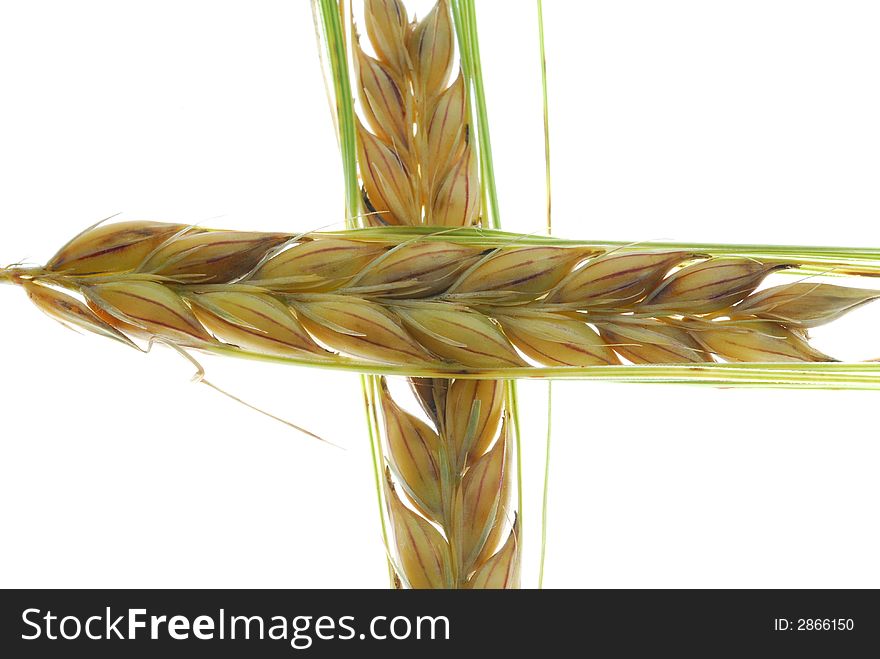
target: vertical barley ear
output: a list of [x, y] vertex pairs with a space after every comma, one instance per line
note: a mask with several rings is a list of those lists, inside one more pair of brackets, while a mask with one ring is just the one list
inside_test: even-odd
[[[368, 55], [357, 39], [354, 43], [357, 89], [365, 123], [357, 123], [358, 157], [367, 225], [477, 226], [481, 223], [479, 166], [469, 119], [468, 89], [461, 71], [454, 72], [455, 28], [449, 0], [440, 0], [421, 20], [411, 20], [400, 0], [364, 0], [366, 36], [376, 57]], [[413, 508], [442, 533], [425, 533], [425, 539], [444, 546], [430, 555], [447, 557], [442, 569], [433, 562], [411, 560], [420, 547], [412, 541], [413, 522], [402, 525], [399, 519], [413, 516], [391, 485], [386, 488], [399, 579], [413, 587], [518, 587], [520, 548], [505, 552], [498, 544], [500, 530], [509, 528], [516, 514], [508, 509], [512, 479], [510, 423], [500, 425], [507, 388], [495, 380], [480, 386], [436, 379], [410, 381], [428, 416], [430, 426], [399, 409], [383, 380], [380, 393], [386, 451], [395, 478]], [[352, 290], [406, 300], [389, 306], [407, 333], [435, 357], [473, 367], [521, 366], [525, 364], [495, 320], [476, 310], [451, 305], [452, 294], [496, 293], [535, 278], [539, 283], [553, 277], [559, 250], [535, 250], [487, 254], [461, 245], [417, 241], [392, 250], [354, 281]], [[510, 578], [482, 578], [479, 573], [496, 552]], [[577, 259], [568, 252], [561, 262], [573, 265]], [[528, 267], [535, 271], [529, 277], [522, 274]], [[483, 420], [478, 429], [469, 422]], [[424, 571], [439, 571], [427, 578]], [[435, 300], [445, 293], [448, 301]]]

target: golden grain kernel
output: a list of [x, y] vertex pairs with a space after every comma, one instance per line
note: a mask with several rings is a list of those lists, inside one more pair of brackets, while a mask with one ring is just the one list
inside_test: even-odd
[[199, 321], [216, 337], [222, 341], [251, 351], [266, 354], [301, 356], [303, 353], [316, 355], [327, 354], [308, 334], [286, 305], [271, 295], [230, 290], [204, 293], [188, 296], [193, 312]]
[[385, 497], [387, 502], [395, 541], [399, 552], [399, 565], [408, 584], [412, 589], [448, 588], [453, 586], [450, 550], [447, 542], [435, 528], [423, 518], [405, 506], [387, 476], [385, 486]]
[[548, 297], [548, 302], [577, 305], [582, 308], [607, 306], [621, 308], [639, 301], [659, 284], [671, 268], [693, 257], [693, 255], [685, 252], [615, 252], [591, 260], [565, 277], [555, 290]]
[[618, 322], [604, 322], [596, 324], [601, 336], [617, 353], [634, 364], [663, 364], [713, 362], [711, 354], [684, 329], [653, 319], [647, 319], [636, 321], [622, 319]]
[[419, 224], [421, 215], [410, 169], [402, 158], [402, 152], [393, 150], [365, 128], [358, 121], [357, 128], [360, 170], [363, 178], [363, 185], [370, 202], [378, 214], [375, 218], [383, 224], [397, 225], [402, 224]]
[[189, 283], [228, 283], [246, 275], [272, 250], [290, 239], [288, 234], [232, 231], [205, 231], [196, 233], [188, 233], [168, 242], [153, 253], [141, 267], [139, 271], [177, 279]]
[[391, 69], [367, 55], [358, 44], [355, 48], [358, 78], [361, 88], [362, 107], [369, 126], [377, 137], [387, 144], [393, 144], [399, 153], [409, 142], [407, 131], [407, 113], [403, 98], [402, 83]]
[[98, 334], [121, 342], [131, 347], [137, 347], [130, 339], [117, 329], [103, 320], [93, 311], [79, 300], [58, 290], [40, 284], [32, 281], [23, 281], [22, 285], [31, 301], [42, 311], [63, 324]]
[[461, 468], [483, 455], [497, 435], [503, 412], [505, 395], [505, 387], [503, 382], [498, 380], [472, 380], [458, 379], [450, 384], [446, 395], [445, 418], [445, 437], [450, 446], [457, 467]]
[[644, 307], [652, 310], [663, 311], [679, 314], [698, 314], [719, 311], [740, 302], [756, 289], [768, 274], [785, 266], [761, 263], [750, 259], [726, 258], [712, 258], [683, 268], [672, 274], [659, 285], [644, 301]]
[[499, 508], [503, 481], [506, 475], [504, 471], [507, 445], [504, 441], [498, 441], [490, 451], [478, 459], [466, 473], [462, 481], [461, 522], [461, 548], [463, 561], [466, 566], [472, 565], [479, 555], [491, 530], [495, 523]]
[[306, 290], [323, 292], [341, 287], [387, 250], [383, 244], [353, 240], [330, 238], [321, 238], [297, 244], [271, 257], [256, 270], [250, 280], [263, 282], [275, 290]]
[[362, 269], [360, 275], [351, 282], [347, 293], [373, 293], [387, 297], [426, 297], [444, 291], [462, 271], [466, 269], [479, 258], [480, 250], [469, 246], [437, 241], [418, 241], [401, 244]]
[[452, 19], [447, 0], [440, 0], [426, 16], [418, 23], [410, 34], [407, 44], [411, 61], [413, 65], [416, 89], [416, 93], [428, 97], [438, 94], [446, 84], [452, 71], [455, 42]]
[[390, 66], [396, 73], [402, 74], [408, 66], [405, 42], [405, 38], [408, 21], [406, 9], [403, 3], [399, 0], [365, 0], [364, 5], [365, 24], [368, 37], [380, 59]]
[[470, 589], [504, 589], [519, 588], [520, 574], [518, 524], [514, 523], [507, 540], [500, 550], [479, 567], [467, 582], [466, 587]]
[[737, 362], [826, 362], [835, 360], [808, 345], [804, 334], [772, 321], [719, 321], [721, 322], [694, 323], [691, 332], [694, 338], [708, 350], [728, 361]]
[[512, 424], [509, 413], [505, 411], [498, 441], [505, 444], [505, 462], [503, 468], [503, 476], [498, 497], [498, 507], [494, 523], [491, 527], [484, 541], [482, 550], [474, 562], [478, 566], [484, 564], [498, 550], [510, 528], [510, 523], [514, 521], [516, 517], [513, 495], [513, 491], [516, 485], [514, 441], [512, 430]]
[[427, 134], [427, 154], [426, 161], [429, 171], [427, 176], [431, 190], [435, 189], [442, 179], [442, 175], [449, 171], [454, 163], [459, 160], [467, 135], [467, 98], [463, 75], [459, 74], [451, 86], [439, 95], [426, 128]]
[[182, 342], [188, 345], [195, 339], [198, 343], [212, 341], [210, 336], [196, 318], [190, 309], [180, 297], [169, 288], [157, 282], [131, 279], [124, 279], [86, 287], [82, 292], [90, 304], [97, 307], [114, 320], [111, 324], [118, 327], [116, 320], [125, 323], [124, 330], [148, 337], [162, 337]]
[[441, 479], [436, 457], [439, 449], [439, 437], [427, 424], [401, 409], [392, 399], [383, 379], [380, 388], [380, 399], [385, 425], [385, 435], [388, 446], [388, 453], [400, 484], [413, 501], [427, 515], [439, 516], [442, 509], [440, 486]]
[[457, 296], [488, 291], [505, 293], [506, 297], [497, 299], [500, 303], [512, 302], [536, 297], [554, 287], [580, 262], [596, 251], [589, 248], [570, 248], [537, 246], [523, 247], [501, 248], [485, 258], [458, 281], [450, 292]]
[[474, 368], [492, 368], [521, 366], [525, 364], [496, 325], [486, 316], [467, 309], [438, 302], [426, 302], [421, 304], [396, 308], [398, 313], [410, 331], [422, 345], [432, 352], [455, 363]]
[[165, 241], [185, 229], [185, 225], [143, 221], [132, 221], [108, 224], [92, 228], [82, 233], [69, 242], [50, 259], [46, 266], [46, 270], [73, 275], [86, 275], [102, 273], [120, 273], [136, 269], [150, 253]]
[[377, 303], [345, 296], [323, 295], [306, 302], [295, 302], [294, 307], [301, 323], [317, 340], [340, 352], [372, 361], [395, 364], [423, 365], [432, 360], [430, 354], [409, 335], [401, 325], [397, 317]]
[[518, 316], [503, 316], [498, 318], [506, 334], [518, 349], [535, 361], [545, 366], [588, 366], [618, 364], [619, 360], [615, 354], [605, 343], [592, 327], [581, 321], [550, 314], [546, 314], [540, 317]]
[[480, 211], [480, 196], [479, 167], [473, 146], [468, 144], [443, 180], [439, 184], [434, 195], [426, 223], [447, 227], [470, 226], [477, 223]]
[[880, 291], [806, 282], [800, 282], [769, 288], [753, 294], [731, 310], [731, 316], [750, 315], [771, 319], [808, 328], [817, 326], [834, 320], [862, 305], [880, 298]]

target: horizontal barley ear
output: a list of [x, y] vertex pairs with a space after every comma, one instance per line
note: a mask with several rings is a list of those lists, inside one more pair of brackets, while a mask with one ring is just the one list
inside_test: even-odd
[[[608, 251], [567, 245], [480, 247], [449, 238], [378, 242], [368, 229], [348, 232], [345, 239], [332, 234], [290, 235], [219, 230], [199, 231], [196, 252], [192, 252], [193, 235], [177, 226], [153, 222], [127, 222], [102, 226], [80, 236], [44, 267], [13, 267], [0, 271], [0, 281], [23, 285], [36, 305], [61, 322], [131, 344], [132, 339], [157, 337], [184, 347], [281, 356], [327, 365], [375, 363], [418, 372], [431, 369], [464, 375], [496, 369], [527, 374], [537, 368], [584, 367], [621, 364], [679, 364], [731, 362], [834, 362], [834, 358], [810, 346], [809, 331], [879, 298], [880, 289], [811, 282], [810, 278], [764, 287], [768, 276], [799, 267], [791, 258], [762, 262], [750, 257], [716, 257], [681, 251]], [[82, 248], [93, 244], [124, 245], [97, 259]], [[210, 262], [235, 263], [227, 277], [212, 271]], [[315, 254], [341, 255], [340, 260], [315, 258]], [[523, 277], [508, 273], [508, 263]]]

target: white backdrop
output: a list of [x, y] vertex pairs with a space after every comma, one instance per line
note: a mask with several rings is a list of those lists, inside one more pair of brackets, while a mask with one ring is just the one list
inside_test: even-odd
[[[145, 357], [111, 342], [68, 332], [31, 307], [20, 290], [0, 288], [0, 586], [239, 587], [383, 587], [386, 579], [358, 381], [356, 376], [204, 358], [209, 377], [232, 392], [344, 445], [348, 451], [331, 450], [189, 381], [191, 367], [166, 349]], [[556, 233], [570, 237], [876, 245], [880, 236], [880, 8], [874, 2], [573, 2], [546, 1]], [[183, 0], [149, 2], [33, 0], [0, 4], [0, 262], [42, 261], [77, 231], [109, 214], [241, 229], [302, 230], [330, 226], [341, 220], [342, 192], [338, 155], [319, 69], [307, 0], [232, 2]], [[556, 385], [547, 587], [880, 587], [880, 531], [876, 522], [880, 491], [876, 393], [754, 391], [570, 382]], [[481, 1], [479, 17], [501, 209], [506, 228], [539, 233], [544, 226], [540, 87], [534, 1]], [[536, 583], [546, 385], [524, 383], [526, 585]], [[866, 308], [817, 336], [817, 345], [849, 358], [880, 357], [880, 308]]]

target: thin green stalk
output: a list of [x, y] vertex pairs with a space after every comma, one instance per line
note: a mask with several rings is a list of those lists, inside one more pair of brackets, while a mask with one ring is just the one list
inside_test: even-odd
[[475, 118], [481, 173], [481, 186], [488, 211], [489, 225], [495, 229], [500, 228], [501, 220], [495, 180], [489, 124], [482, 70], [475, 6], [474, 0], [452, 0], [451, 5], [458, 41], [460, 58], [464, 77], [472, 92], [473, 114]]
[[[468, 93], [468, 103], [466, 109], [466, 122], [471, 128], [473, 135], [477, 135], [479, 129], [475, 126], [473, 118], [476, 108], [473, 99], [473, 69], [468, 29], [468, 25], [462, 12], [462, 8], [457, 1], [453, 0], [450, 4], [452, 12], [459, 52], [461, 70]], [[476, 148], [481, 179], [480, 192], [481, 208], [485, 213], [490, 207], [488, 201], [487, 186], [481, 183], [485, 180], [486, 166], [482, 152], [482, 148], [477, 137]]]
[[551, 451], [552, 423], [552, 381], [549, 381], [547, 391], [547, 426], [545, 448], [544, 481], [543, 485], [542, 508], [542, 518], [541, 541], [538, 586], [540, 590], [543, 586], [546, 554], [547, 534], [548, 504]]
[[[507, 384], [508, 390], [508, 401], [516, 446], [517, 480], [517, 506], [519, 527], [521, 537], [524, 529], [523, 522], [523, 481], [521, 431], [518, 402], [517, 383], [516, 379], [510, 379]], [[521, 551], [522, 543], [520, 542], [519, 546]]]
[[539, 42], [542, 89], [543, 122], [544, 134], [545, 170], [546, 216], [546, 232], [548, 236], [552, 234], [551, 173], [549, 119], [547, 81], [547, 73], [545, 45], [542, 0], [537, 0], [537, 7]]
[[228, 346], [206, 345], [201, 350], [215, 354], [264, 362], [303, 366], [365, 374], [422, 378], [577, 380], [666, 384], [688, 384], [712, 386], [805, 389], [851, 389], [880, 390], [880, 362], [758, 363], [725, 363], [650, 365], [612, 365], [577, 367], [513, 367], [493, 369], [464, 369], [460, 367], [439, 365], [426, 367], [387, 365], [345, 358], [327, 359], [318, 358], [277, 356], [252, 352]]
[[[549, 117], [547, 83], [547, 73], [542, 0], [537, 0], [537, 7], [539, 47], [542, 88], [542, 100], [544, 139], [546, 215], [546, 232], [548, 236], [552, 234], [552, 207]], [[548, 518], [548, 503], [551, 451], [552, 429], [552, 380], [547, 384], [547, 428], [545, 442], [545, 458], [543, 482], [541, 526], [541, 541], [539, 565], [538, 588], [543, 588], [546, 553]]]
[[354, 229], [356, 219], [359, 215], [360, 199], [356, 162], [357, 155], [353, 97], [351, 90], [345, 34], [340, 17], [340, 6], [336, 0], [313, 0], [313, 12], [316, 7], [320, 17], [321, 29], [330, 67], [333, 93], [332, 97], [334, 113], [342, 159], [344, 180], [346, 226]]
[[[374, 376], [360, 375], [363, 396], [374, 476], [374, 482], [377, 498], [378, 509], [380, 520], [383, 544], [386, 552], [386, 556], [390, 556], [390, 548], [385, 518], [384, 500], [382, 494], [382, 470], [379, 463], [380, 457], [380, 448], [377, 441], [378, 429], [375, 419], [375, 400], [372, 394], [370, 381], [376, 378]], [[393, 568], [389, 559], [388, 564], [389, 578], [392, 584], [394, 583], [394, 575]]]
[[809, 272], [825, 274], [880, 276], [880, 248], [864, 247], [706, 243], [649, 241], [637, 242], [567, 239], [537, 234], [521, 234], [496, 230], [473, 228], [401, 227], [382, 227], [357, 230], [356, 234], [346, 231], [315, 233], [321, 235], [371, 241], [401, 242], [418, 238], [425, 240], [436, 240], [483, 247], [526, 246], [542, 245], [549, 246], [585, 247], [608, 251], [622, 249], [629, 251], [680, 250], [708, 256], [734, 256], [795, 264], [794, 272]]

